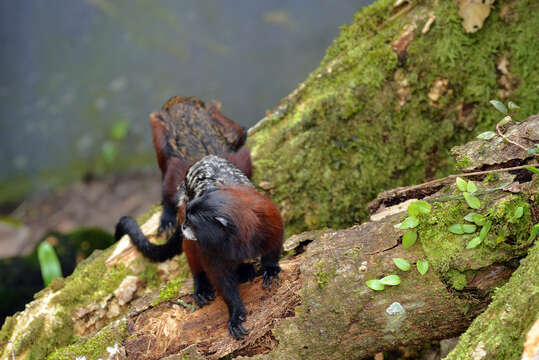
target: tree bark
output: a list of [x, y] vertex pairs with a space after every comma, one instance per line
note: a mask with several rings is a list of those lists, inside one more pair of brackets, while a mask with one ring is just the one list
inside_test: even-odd
[[[272, 291], [262, 290], [260, 277], [239, 287], [248, 313], [245, 327], [251, 332], [240, 342], [229, 336], [226, 326], [228, 315], [225, 305], [220, 297], [202, 309], [197, 310], [191, 297], [191, 282], [171, 280], [159, 291], [147, 291], [149, 265], [125, 237], [116, 247], [87, 260], [71, 277], [46, 289], [21, 313], [7, 321], [0, 335], [14, 344], [6, 344], [2, 357], [8, 357], [13, 346], [17, 358], [41, 358], [52, 352], [48, 359], [69, 359], [85, 355], [88, 359], [102, 357], [118, 343], [118, 358], [140, 359], [181, 358], [188, 355], [192, 358], [218, 359], [224, 356], [275, 359], [329, 358], [334, 359], [362, 358], [403, 345], [415, 345], [460, 334], [487, 305], [493, 288], [501, 285], [509, 278], [534, 241], [529, 235], [539, 213], [537, 198], [538, 177], [521, 168], [512, 172], [503, 171], [503, 167], [515, 162], [523, 154], [517, 153], [515, 159], [491, 165], [498, 168], [488, 176], [484, 172], [474, 177], [478, 188], [477, 195], [482, 204], [480, 210], [492, 223], [491, 230], [481, 245], [474, 249], [465, 249], [473, 235], [455, 235], [448, 230], [449, 225], [460, 222], [470, 210], [453, 181], [442, 180], [383, 193], [371, 207], [376, 211], [371, 222], [343, 230], [316, 230], [293, 236], [285, 242], [286, 257], [282, 261], [281, 285]], [[536, 296], [537, 280], [527, 269], [538, 270], [535, 247], [505, 287], [510, 287], [493, 304], [510, 302], [504, 298], [517, 294], [527, 304], [529, 314], [539, 311]], [[418, 242], [406, 251], [402, 246], [403, 230], [393, 227], [407, 216], [406, 200], [421, 197], [433, 206], [430, 214], [419, 215]], [[509, 126], [516, 139], [539, 132], [539, 117], [531, 117], [528, 121]], [[366, 287], [366, 280], [377, 279], [397, 273], [402, 281], [399, 286], [388, 286], [381, 292]], [[501, 143], [495, 138], [490, 141], [476, 141], [458, 149], [461, 153], [473, 147], [480, 153], [490, 152]], [[172, 279], [182, 270], [177, 259], [161, 264], [156, 273]], [[156, 233], [159, 216], [157, 212], [142, 228], [149, 235]], [[405, 258], [413, 265], [409, 272], [397, 270], [393, 258]], [[428, 260], [430, 269], [422, 276], [414, 267], [418, 260]], [[523, 209], [518, 221], [511, 220], [517, 206]], [[83, 337], [75, 343], [66, 328]], [[168, 289], [173, 289], [171, 296], [163, 298]], [[536, 161], [529, 156], [523, 161]]]

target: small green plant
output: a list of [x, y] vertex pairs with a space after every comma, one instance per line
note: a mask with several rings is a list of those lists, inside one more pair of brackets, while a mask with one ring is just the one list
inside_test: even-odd
[[384, 285], [380, 280], [376, 279], [372, 279], [367, 281], [366, 280], [366, 285], [370, 288], [374, 290], [379, 291], [384, 290], [385, 286]]
[[419, 221], [417, 217], [415, 216], [408, 216], [408, 217], [404, 219], [401, 223], [394, 225], [395, 228], [402, 229], [408, 229], [415, 228], [419, 223]]
[[418, 235], [417, 237], [417, 232], [416, 232], [412, 230], [409, 230], [404, 233], [402, 243], [403, 249], [407, 249], [411, 247], [416, 242]]
[[400, 258], [392, 258], [393, 261], [397, 267], [398, 268], [403, 271], [409, 271], [411, 267], [411, 265], [406, 259]]
[[454, 224], [449, 227], [449, 231], [455, 234], [470, 234], [475, 232], [476, 230], [476, 225], [472, 224]]
[[416, 264], [417, 269], [418, 271], [421, 275], [425, 275], [427, 273], [429, 266], [428, 260], [424, 259], [426, 260], [418, 260]]
[[59, 260], [53, 247], [47, 242], [43, 241], [38, 248], [38, 258], [40, 265], [41, 271], [45, 286], [49, 285], [53, 279], [62, 277], [62, 272]]

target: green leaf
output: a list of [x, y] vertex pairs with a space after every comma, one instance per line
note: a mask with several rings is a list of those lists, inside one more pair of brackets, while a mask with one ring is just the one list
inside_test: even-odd
[[539, 223], [537, 224], [535, 224], [532, 228], [532, 232], [531, 230], [530, 236], [528, 240], [528, 242], [529, 242], [533, 241], [539, 232]]
[[53, 247], [47, 242], [43, 240], [38, 248], [38, 258], [40, 265], [41, 271], [45, 286], [48, 286], [53, 279], [57, 278], [62, 277], [62, 273], [60, 263]]
[[470, 181], [467, 182], [467, 192], [469, 192], [471, 194], [475, 193], [477, 190], [477, 188], [474, 182], [470, 180]]
[[537, 146], [528, 150], [528, 154], [531, 155], [537, 154], [539, 151], [539, 147]]
[[491, 100], [490, 103], [491, 104], [500, 112], [507, 115], [508, 111], [505, 105], [501, 102], [497, 100]]
[[401, 280], [399, 276], [397, 275], [390, 275], [380, 279], [380, 282], [384, 285], [388, 285], [392, 286], [399, 285], [401, 282]]
[[539, 174], [539, 170], [533, 166], [528, 165], [524, 165], [523, 167], [528, 170], [536, 174]]
[[380, 280], [376, 279], [374, 279], [366, 281], [366, 285], [370, 288], [374, 290], [379, 291], [384, 290], [384, 285]]
[[448, 227], [449, 231], [455, 234], [464, 234], [464, 229], [462, 224], [454, 224]]
[[413, 216], [409, 216], [400, 223], [394, 226], [395, 228], [402, 229], [406, 229], [415, 228], [419, 223], [419, 221], [417, 217]]
[[522, 217], [524, 212], [524, 210], [522, 206], [520, 206], [515, 209], [513, 217], [516, 219], [518, 219]]
[[121, 140], [125, 138], [128, 132], [129, 128], [129, 122], [125, 120], [121, 120], [114, 123], [110, 130], [110, 137], [115, 140]]
[[392, 260], [399, 269], [403, 271], [409, 271], [411, 267], [411, 265], [406, 259], [400, 258], [393, 258]]
[[508, 104], [508, 108], [513, 111], [518, 112], [520, 111], [520, 107], [515, 103], [511, 101], [509, 101]]
[[420, 214], [427, 214], [431, 211], [431, 206], [428, 202], [424, 201], [413, 201], [408, 207], [408, 212], [410, 216], [416, 216]]
[[464, 218], [466, 221], [475, 223], [478, 226], [482, 226], [484, 225], [486, 221], [486, 217], [480, 214], [471, 212], [473, 213], [471, 213], [467, 214]]
[[464, 224], [463, 223], [462, 228], [464, 232], [464, 233], [469, 234], [474, 233], [476, 230], [476, 225], [470, 224]]
[[463, 195], [469, 207], [473, 208], [474, 209], [479, 209], [481, 206], [480, 200], [476, 197], [467, 192], [464, 192]]
[[114, 162], [115, 159], [117, 155], [117, 146], [113, 143], [107, 141], [103, 143], [102, 148], [102, 154], [104, 159], [106, 163], [110, 164], [110, 163]]
[[416, 265], [417, 267], [418, 272], [422, 275], [424, 275], [428, 270], [429, 265], [428, 260], [418, 260]]
[[457, 177], [456, 180], [456, 184], [458, 189], [463, 192], [466, 191], [467, 191], [467, 182], [463, 179], [459, 177]]
[[479, 236], [481, 240], [481, 242], [485, 239], [489, 232], [491, 228], [492, 224], [492, 223], [490, 220], [486, 222], [486, 223], [482, 228], [480, 232]]
[[466, 245], [466, 249], [471, 249], [477, 247], [482, 241], [480, 237], [478, 236], [476, 237], [475, 237]]
[[497, 134], [493, 131], [488, 131], [481, 133], [478, 135], [477, 136], [478, 139], [487, 140], [489, 140], [493, 138]]
[[510, 116], [506, 116], [496, 125], [501, 126], [505, 125], [511, 122], [512, 121], [512, 117]]
[[409, 230], [404, 233], [402, 242], [403, 248], [403, 249], [407, 249], [409, 248], [416, 242], [417, 238], [417, 232], [416, 232], [412, 230]]

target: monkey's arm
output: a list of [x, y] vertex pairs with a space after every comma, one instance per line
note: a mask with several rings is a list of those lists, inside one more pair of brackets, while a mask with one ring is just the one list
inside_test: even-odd
[[115, 238], [117, 241], [124, 235], [128, 235], [136, 246], [145, 256], [154, 261], [162, 262], [169, 259], [182, 252], [182, 244], [183, 238], [181, 230], [177, 229], [167, 241], [166, 244], [158, 245], [151, 243], [143, 233], [135, 220], [129, 216], [123, 216], [116, 225], [115, 234]]
[[177, 219], [178, 205], [178, 187], [184, 179], [188, 169], [188, 164], [176, 157], [171, 157], [167, 164], [167, 170], [162, 183], [162, 202], [163, 210], [158, 231], [159, 235], [164, 231], [167, 235], [177, 227], [178, 223]]

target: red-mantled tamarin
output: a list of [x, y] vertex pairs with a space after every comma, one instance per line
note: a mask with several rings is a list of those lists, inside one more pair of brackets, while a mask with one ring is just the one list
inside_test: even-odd
[[183, 180], [190, 166], [204, 156], [212, 154], [226, 158], [234, 164], [250, 178], [252, 169], [249, 149], [245, 145], [247, 131], [221, 113], [218, 105], [212, 104], [208, 107], [201, 101], [194, 97], [185, 98], [180, 96], [174, 96], [163, 105], [162, 110], [150, 114], [150, 122], [152, 130], [153, 144], [156, 152], [158, 164], [162, 173], [162, 200], [163, 210], [158, 233], [164, 232], [168, 233], [176, 228], [177, 222], [176, 216], [177, 210], [177, 188]]
[[271, 289], [274, 280], [278, 284], [278, 274], [281, 270], [278, 261], [282, 248], [283, 236], [283, 223], [281, 215], [273, 203], [263, 195], [257, 192], [252, 184], [243, 173], [227, 160], [214, 156], [206, 156], [191, 167], [178, 191], [179, 207], [178, 215], [182, 226], [177, 228], [172, 237], [163, 246], [150, 243], [141, 231], [134, 219], [127, 217], [122, 217], [116, 227], [116, 240], [127, 233], [137, 247], [149, 258], [156, 261], [162, 261], [184, 251], [194, 278], [194, 298], [198, 305], [202, 306], [214, 299], [214, 288], [222, 295], [229, 309], [228, 329], [231, 335], [238, 340], [248, 332], [242, 325], [246, 314], [241, 298], [237, 289], [238, 283], [252, 280], [254, 276], [254, 267], [243, 261], [260, 256], [264, 278], [263, 287], [267, 286]]

